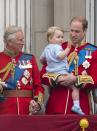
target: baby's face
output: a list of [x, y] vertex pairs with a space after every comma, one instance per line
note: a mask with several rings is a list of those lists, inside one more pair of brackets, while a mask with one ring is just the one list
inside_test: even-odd
[[58, 30], [56, 30], [52, 38], [50, 38], [50, 43], [56, 44], [60, 44], [64, 42], [64, 33], [62, 31]]

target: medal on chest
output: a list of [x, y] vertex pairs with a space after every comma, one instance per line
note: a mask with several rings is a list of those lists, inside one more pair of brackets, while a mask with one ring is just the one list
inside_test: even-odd
[[25, 69], [32, 68], [32, 64], [31, 64], [30, 60], [25, 60], [27, 61], [23, 60], [21, 61], [19, 61], [19, 68], [21, 69]]
[[85, 56], [85, 60], [82, 64], [84, 68], [84, 69], [88, 69], [90, 66], [90, 64], [88, 60], [89, 59], [93, 58], [92, 57], [92, 49], [90, 48], [85, 48], [86, 52]]

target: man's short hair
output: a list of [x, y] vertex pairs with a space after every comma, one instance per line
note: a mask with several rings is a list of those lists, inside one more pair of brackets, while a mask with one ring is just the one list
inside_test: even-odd
[[73, 17], [70, 22], [70, 26], [72, 22], [76, 21], [81, 22], [83, 27], [83, 31], [86, 31], [88, 27], [88, 22], [85, 17], [81, 16], [75, 16], [77, 17]]
[[6, 43], [7, 41], [15, 38], [15, 34], [20, 31], [22, 32], [22, 31], [21, 27], [18, 27], [14, 25], [10, 26], [8, 26], [5, 30], [3, 38], [4, 38], [4, 42]]

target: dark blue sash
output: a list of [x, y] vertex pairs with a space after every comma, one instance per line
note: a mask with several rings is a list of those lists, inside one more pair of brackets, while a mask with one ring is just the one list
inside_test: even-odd
[[[19, 68], [19, 64], [18, 62], [15, 68], [15, 72], [14, 79], [11, 75], [10, 77], [6, 82], [8, 90], [9, 89], [15, 89], [17, 84], [17, 80], [18, 82], [19, 80], [22, 76], [25, 70], [26, 69], [21, 69]], [[19, 60], [19, 61], [23, 61], [24, 59], [24, 61], [31, 60], [32, 56], [31, 54], [22, 54], [22, 55]]]
[[[92, 50], [91, 55], [96, 49], [97, 51], [97, 47], [90, 44], [88, 44], [88, 45], [83, 48], [83, 49], [78, 52], [79, 59], [78, 64], [78, 68], [86, 59], [85, 57], [86, 53], [86, 49], [84, 48], [90, 48]], [[72, 62], [69, 69], [69, 72], [72, 72], [74, 70], [75, 66], [74, 67], [74, 62]]]

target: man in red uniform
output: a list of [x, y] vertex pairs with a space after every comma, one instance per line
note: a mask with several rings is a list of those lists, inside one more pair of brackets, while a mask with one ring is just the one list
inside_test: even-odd
[[[46, 108], [46, 113], [49, 114], [71, 114], [75, 113], [71, 110], [72, 104], [73, 106], [72, 97], [72, 91], [69, 86], [72, 84], [74, 84], [79, 88], [80, 92], [80, 104], [81, 108], [86, 115], [90, 114], [91, 113], [91, 109], [89, 95], [91, 93], [89, 93], [91, 89], [97, 88], [97, 47], [91, 44], [84, 41], [84, 38], [87, 30], [88, 24], [87, 20], [85, 18], [81, 17], [75, 17], [71, 20], [70, 25], [70, 40], [69, 42], [65, 42], [62, 44], [62, 48], [64, 49], [67, 47], [68, 43], [72, 45], [71, 46], [70, 52], [68, 56], [69, 66], [70, 64], [69, 71], [69, 72], [72, 73], [67, 76], [57, 75], [59, 74], [53, 75], [49, 74], [49, 76], [46, 72], [46, 65], [44, 65], [41, 71], [41, 75], [42, 81], [43, 83], [49, 86], [50, 90], [50, 96], [47, 103]], [[82, 72], [86, 72], [86, 76], [84, 75], [83, 77]], [[75, 84], [79, 84], [81, 86], [78, 86]], [[74, 75], [71, 74], [73, 73]]]
[[22, 49], [24, 45], [24, 35], [21, 28], [19, 27], [14, 26], [10, 26], [5, 30], [4, 37], [4, 43], [5, 43], [4, 47], [4, 51], [0, 53], [0, 92], [1, 90], [0, 99], [0, 114], [8, 115], [9, 114], [15, 114], [19, 115], [30, 114], [36, 114], [40, 112], [42, 103], [43, 101], [43, 95], [44, 91], [41, 84], [39, 71], [38, 68], [34, 55], [22, 53]]

